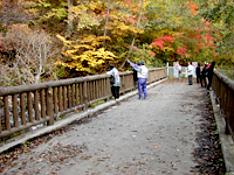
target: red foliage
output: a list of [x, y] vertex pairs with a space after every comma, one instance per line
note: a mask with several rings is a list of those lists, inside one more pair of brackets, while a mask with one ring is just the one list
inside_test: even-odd
[[212, 38], [209, 34], [208, 32], [206, 35], [206, 41], [212, 40]]
[[165, 44], [166, 45], [170, 45], [169, 46], [171, 45], [168, 43], [172, 43], [176, 40], [175, 39], [169, 36], [164, 36], [160, 38], [156, 38], [152, 40], [154, 41], [150, 44], [154, 47], [159, 47], [160, 49], [164, 49]]
[[164, 49], [163, 45], [165, 45], [165, 42], [161, 41], [163, 40], [160, 40], [153, 42], [150, 44], [154, 47], [159, 47], [160, 49]]
[[184, 55], [187, 51], [187, 49], [185, 48], [178, 48], [177, 53], [177, 54], [182, 55]]

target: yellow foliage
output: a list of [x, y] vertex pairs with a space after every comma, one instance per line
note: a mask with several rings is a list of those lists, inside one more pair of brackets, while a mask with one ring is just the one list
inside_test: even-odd
[[103, 37], [105, 36], [100, 36], [96, 38], [98, 42], [99, 41], [107, 40], [111, 41], [111, 38], [108, 36]]
[[66, 46], [71, 44], [71, 41], [67, 41], [64, 37], [58, 34], [55, 36], [66, 45]]
[[101, 11], [102, 9], [103, 11], [103, 3], [100, 1], [94, 2], [96, 1], [93, 1], [89, 2], [88, 6], [89, 6], [91, 10], [95, 10], [96, 9]]
[[82, 44], [80, 45], [73, 45], [73, 47], [77, 50], [81, 48], [90, 49], [94, 50], [95, 48], [89, 45]]
[[125, 41], [121, 38], [123, 37], [117, 37], [117, 41], [119, 42], [123, 42]]
[[[57, 62], [55, 63], [61, 65], [70, 69], [74, 69], [74, 68], [78, 71], [83, 71], [90, 72], [91, 69], [95, 69], [102, 66], [102, 64], [108, 61], [112, 60], [117, 57], [110, 51], [105, 51], [105, 49], [103, 48], [96, 49], [101, 45], [103, 40], [105, 39], [111, 41], [111, 39], [109, 36], [105, 37], [101, 36], [98, 37], [94, 35], [90, 35], [86, 37], [85, 36], [82, 40], [78, 40], [75, 42], [67, 41], [65, 38], [60, 35], [57, 35], [57, 39], [58, 38], [64, 43], [64, 47], [62, 53], [62, 54], [67, 57], [71, 60], [65, 63], [63, 62]], [[69, 44], [69, 47], [66, 46]], [[82, 53], [79, 55], [77, 54]], [[83, 50], [86, 49], [86, 51]]]
[[95, 40], [96, 40], [96, 36], [94, 35], [88, 35], [88, 36], [83, 38], [80, 42], [81, 43], [90, 43]]

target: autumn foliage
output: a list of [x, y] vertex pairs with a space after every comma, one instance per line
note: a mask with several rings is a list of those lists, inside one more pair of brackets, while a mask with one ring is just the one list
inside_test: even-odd
[[[154, 67], [161, 66], [167, 62], [171, 63], [178, 60], [185, 64], [189, 61], [208, 62], [214, 60], [218, 63], [232, 63], [231, 55], [232, 51], [224, 52], [226, 45], [221, 41], [223, 36], [231, 36], [232, 30], [228, 25], [224, 26], [224, 22], [216, 23], [203, 14], [208, 9], [203, 9], [209, 5], [201, 1], [165, 1], [161, 0], [155, 1], [151, 0], [147, 1], [142, 5], [143, 1], [127, 0], [108, 1], [92, 0], [85, 1], [67, 0], [62, 0], [58, 1], [52, 0], [24, 0], [26, 1], [17, 0], [13, 1], [8, 0], [4, 1], [0, 1], [0, 27], [1, 31], [0, 42], [0, 57], [2, 64], [1, 75], [6, 75], [10, 67], [6, 70], [6, 62], [10, 61], [10, 65], [22, 67], [15, 63], [19, 57], [22, 60], [28, 60], [24, 51], [32, 41], [23, 38], [24, 49], [19, 45], [18, 38], [14, 36], [11, 29], [13, 24], [16, 26], [24, 25], [31, 31], [26, 34], [30, 38], [36, 38], [41, 33], [47, 37], [46, 46], [57, 45], [49, 51], [47, 62], [43, 62], [43, 69], [53, 70], [54, 74], [37, 73], [37, 67], [30, 68], [40, 57], [36, 54], [31, 57], [27, 64], [31, 79], [26, 78], [26, 74], [22, 74], [25, 81], [21, 81], [21, 83], [30, 83], [41, 82], [56, 78], [65, 78], [103, 73], [107, 70], [109, 64], [122, 65], [128, 54], [130, 61], [136, 62], [143, 58], [150, 67]], [[0, 85], [12, 85], [21, 84], [19, 82], [7, 82]], [[25, 36], [24, 30], [17, 30], [19, 35]], [[28, 47], [33, 49], [35, 53], [39, 45], [37, 42], [35, 47]], [[229, 29], [226, 33], [219, 30], [218, 26], [223, 29]], [[123, 70], [131, 69], [129, 65], [125, 64]], [[20, 74], [14, 74], [16, 79], [20, 80]], [[227, 15], [225, 22], [231, 23]], [[53, 53], [56, 47], [59, 51], [54, 55]], [[140, 19], [139, 14], [142, 7], [142, 14]], [[129, 55], [129, 50], [132, 49], [132, 53]], [[133, 37], [135, 42], [132, 46]]]

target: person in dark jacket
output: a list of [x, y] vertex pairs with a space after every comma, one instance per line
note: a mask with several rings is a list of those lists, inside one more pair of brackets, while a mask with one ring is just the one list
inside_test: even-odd
[[201, 82], [201, 87], [205, 87], [205, 89], [207, 85], [206, 80], [207, 64], [205, 64], [201, 72], [201, 79], [200, 84]]
[[198, 63], [198, 66], [196, 68], [196, 74], [197, 78], [195, 79], [197, 79], [197, 83], [200, 83], [201, 79], [201, 74], [200, 63]]
[[207, 75], [208, 81], [207, 90], [210, 91], [211, 83], [212, 85], [213, 73], [214, 67], [216, 62], [214, 61], [213, 60], [210, 66], [207, 70]]
[[[138, 79], [137, 74], [137, 70], [133, 68], [132, 69], [133, 73], [134, 87], [137, 87], [137, 83]], [[136, 64], [139, 65], [139, 62]]]

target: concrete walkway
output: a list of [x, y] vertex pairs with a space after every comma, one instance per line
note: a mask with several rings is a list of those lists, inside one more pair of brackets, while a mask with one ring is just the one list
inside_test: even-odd
[[[71, 119], [78, 122], [72, 124], [70, 128], [62, 134], [57, 135], [53, 135], [51, 140], [29, 151], [25, 152], [19, 159], [15, 161], [14, 166], [3, 171], [7, 174], [62, 174], [93, 175], [97, 174], [108, 175], [133, 174], [143, 175], [144, 174], [156, 174], [191, 175], [196, 174], [192, 171], [196, 165], [192, 153], [194, 149], [198, 146], [196, 141], [198, 132], [200, 132], [201, 116], [204, 111], [205, 102], [204, 97], [206, 91], [197, 84], [191, 86], [187, 85], [187, 80], [181, 81], [167, 81], [155, 86], [151, 85], [148, 91], [149, 97], [147, 100], [138, 100], [137, 91], [133, 92], [121, 97], [121, 101], [120, 105], [116, 105], [114, 101], [109, 102], [103, 106], [109, 108], [96, 115], [80, 120], [84, 114], [72, 115], [67, 123], [71, 123]], [[93, 112], [89, 111], [89, 115]]]

